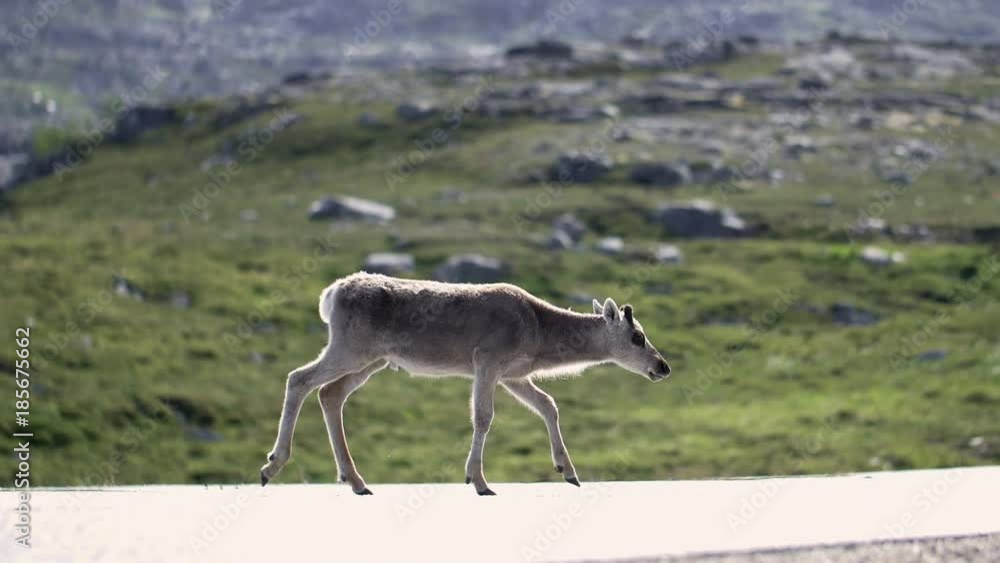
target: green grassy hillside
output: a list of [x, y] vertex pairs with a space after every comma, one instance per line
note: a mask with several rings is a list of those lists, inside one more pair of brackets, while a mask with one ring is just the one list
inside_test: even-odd
[[[215, 186], [207, 160], [271, 121], [270, 113], [220, 129], [213, 124], [215, 102], [182, 108], [189, 122], [150, 132], [134, 145], [101, 144], [79, 169], [32, 183], [4, 197], [0, 233], [3, 345], [0, 360], [6, 374], [15, 371], [14, 328], [31, 326], [33, 485], [252, 482], [274, 440], [286, 373], [316, 356], [326, 337], [315, 308], [320, 290], [339, 276], [358, 270], [367, 253], [399, 248], [416, 256], [416, 277], [425, 277], [449, 255], [472, 250], [510, 263], [510, 281], [560, 305], [585, 310], [590, 296], [632, 303], [652, 342], [671, 358], [674, 376], [657, 385], [611, 366], [543, 385], [560, 403], [563, 431], [581, 478], [653, 479], [827, 472], [1000, 463], [1000, 283], [990, 268], [998, 249], [948, 235], [933, 243], [878, 239], [869, 242], [906, 255], [905, 263], [875, 268], [859, 258], [867, 241], [850, 242], [843, 229], [885, 184], [836, 149], [781, 163], [789, 179], [775, 186], [754, 180], [744, 192], [724, 193], [711, 186], [688, 186], [673, 191], [637, 186], [617, 169], [596, 184], [569, 185], [553, 194], [523, 175], [600, 134], [601, 123], [567, 124], [524, 118], [492, 119], [467, 115], [425, 162], [391, 189], [385, 176], [444, 120], [408, 124], [396, 119], [388, 102], [364, 103], [356, 87], [335, 85], [281, 102], [302, 118], [252, 153], [231, 152], [240, 168]], [[461, 481], [470, 431], [467, 380], [427, 380], [385, 370], [350, 399], [345, 414], [354, 458], [368, 482]], [[921, 223], [942, 234], [997, 224], [998, 180], [945, 159], [925, 172], [883, 217], [893, 224]], [[493, 482], [554, 480], [543, 423], [503, 393], [487, 449], [487, 475]], [[700, 197], [720, 202], [764, 228], [754, 237], [736, 240], [684, 240], [669, 237], [647, 217], [659, 202]], [[318, 403], [310, 398], [299, 421], [293, 458], [280, 482], [333, 482], [337, 478]], [[308, 221], [308, 205], [323, 195], [351, 194], [392, 204], [398, 217], [386, 225], [345, 221]], [[557, 252], [542, 248], [553, 218], [569, 210], [589, 224], [583, 249]], [[984, 156], [998, 153], [1000, 128], [981, 122], [959, 122], [951, 133]], [[864, 327], [837, 323], [832, 312], [839, 303], [872, 314], [878, 321]], [[600, 236], [623, 236], [627, 252], [611, 257], [587, 250]], [[663, 241], [680, 246], [683, 264], [658, 264], [648, 256]], [[727, 124], [761, 114], [752, 105], [739, 112], [685, 116]], [[685, 157], [687, 147], [652, 143], [641, 148], [661, 158]], [[459, 100], [470, 88], [445, 84], [434, 95]], [[625, 163], [635, 149], [631, 144], [610, 144], [611, 156]], [[115, 289], [118, 276], [142, 291], [142, 300]], [[375, 113], [385, 127], [358, 127], [361, 112]], [[13, 404], [13, 378], [0, 380], [0, 398]], [[0, 425], [7, 435], [17, 430], [10, 409]], [[0, 471], [15, 473], [16, 459], [4, 456]], [[833, 208], [813, 203], [824, 193], [836, 198]], [[464, 199], [442, 198], [448, 188], [464, 192]], [[896, 131], [875, 130], [873, 136], [899, 137]]]

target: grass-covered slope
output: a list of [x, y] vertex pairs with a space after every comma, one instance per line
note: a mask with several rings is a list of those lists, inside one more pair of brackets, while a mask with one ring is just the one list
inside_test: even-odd
[[[219, 130], [211, 125], [212, 103], [197, 106], [189, 123], [156, 130], [128, 147], [104, 142], [78, 170], [29, 184], [6, 197], [0, 227], [2, 325], [8, 344], [0, 349], [3, 372], [14, 372], [14, 328], [31, 325], [33, 484], [252, 482], [274, 439], [287, 372], [315, 357], [326, 337], [315, 308], [320, 290], [339, 276], [358, 270], [367, 253], [399, 247], [416, 256], [416, 277], [425, 277], [449, 255], [474, 250], [511, 264], [510, 281], [564, 306], [585, 309], [581, 295], [631, 302], [652, 341], [671, 358], [674, 376], [657, 385], [611, 366], [543, 385], [559, 402], [564, 435], [582, 479], [637, 479], [799, 473], [1000, 463], [1000, 286], [989, 268], [995, 247], [954, 243], [876, 243], [907, 255], [904, 263], [878, 269], [859, 259], [864, 243], [849, 243], [843, 229], [878, 188], [870, 170], [824, 164], [827, 154], [782, 166], [804, 178], [727, 195], [726, 204], [769, 228], [750, 240], [672, 240], [686, 256], [682, 264], [656, 264], [649, 250], [668, 239], [647, 217], [658, 202], [703, 196], [720, 202], [720, 191], [702, 185], [671, 192], [635, 186], [617, 171], [596, 184], [567, 186], [552, 195], [539, 183], [522, 182], [524, 171], [557, 155], [545, 143], [569, 149], [595, 134], [596, 125], [573, 125], [525, 119], [466, 118], [405, 181], [390, 189], [385, 175], [442, 121], [403, 125], [386, 105], [361, 104], [335, 88], [287, 102], [302, 118], [251, 153], [232, 152], [239, 171], [214, 181], [223, 166], [202, 164], [274, 118], [271, 113]], [[414, 378], [385, 370], [351, 398], [345, 412], [354, 457], [368, 482], [460, 481], [470, 433], [467, 380]], [[942, 166], [926, 172], [884, 217], [892, 223], [922, 222], [944, 231], [997, 222], [996, 180], [981, 180], [975, 171]], [[487, 475], [493, 481], [554, 479], [543, 422], [502, 393], [487, 448]], [[336, 476], [318, 403], [311, 398], [298, 423], [293, 461], [281, 481], [333, 482]], [[389, 224], [306, 220], [310, 201], [338, 193], [371, 198], [396, 206], [398, 218]], [[570, 210], [590, 225], [585, 246], [608, 234], [625, 238], [627, 254], [609, 257], [589, 250], [556, 252], [542, 249], [552, 218]], [[999, 129], [983, 124], [961, 124], [954, 133], [986, 154], [997, 153]], [[878, 317], [870, 326], [848, 326], [833, 321], [835, 304], [848, 305]], [[114, 290], [119, 276], [143, 292], [142, 301]], [[385, 128], [357, 126], [363, 110], [382, 118]], [[13, 378], [0, 379], [0, 397], [13, 404]], [[835, 195], [834, 208], [816, 207], [818, 194]], [[12, 413], [0, 420], [4, 433], [16, 431]], [[461, 201], [440, 197], [445, 188], [465, 192]], [[683, 153], [685, 147], [651, 147], [666, 156]], [[17, 461], [6, 455], [0, 469], [13, 474]]]

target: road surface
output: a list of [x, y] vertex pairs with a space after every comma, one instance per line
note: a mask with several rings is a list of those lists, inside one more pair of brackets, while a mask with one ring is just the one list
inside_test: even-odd
[[[580, 489], [564, 483], [511, 484], [491, 483], [497, 497], [478, 497], [470, 486], [460, 484], [390, 485], [369, 484], [374, 496], [356, 496], [343, 484], [204, 486], [153, 486], [92, 489], [34, 489], [30, 499], [31, 550], [16, 546], [17, 493], [7, 488], [0, 493], [0, 561], [25, 562], [255, 562], [378, 562], [411, 561], [474, 562], [615, 560], [724, 562], [847, 561], [866, 560], [891, 562], [964, 560], [1000, 561], [998, 536], [935, 540], [942, 537], [1000, 533], [1000, 467], [973, 468], [787, 478], [638, 482], [585, 482]], [[894, 539], [890, 547], [872, 543]], [[835, 545], [821, 550], [801, 548]]]

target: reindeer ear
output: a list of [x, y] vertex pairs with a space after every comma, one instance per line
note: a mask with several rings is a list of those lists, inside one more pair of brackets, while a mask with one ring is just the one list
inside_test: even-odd
[[634, 327], [633, 310], [632, 306], [630, 304], [626, 304], [622, 307], [622, 311], [624, 315], [625, 320], [627, 321], [630, 326]]
[[602, 313], [606, 321], [611, 322], [617, 321], [620, 317], [619, 309], [614, 301], [609, 297], [605, 302], [602, 311]]
[[593, 299], [593, 310], [594, 314], [602, 314], [603, 312], [603, 306], [595, 299]]

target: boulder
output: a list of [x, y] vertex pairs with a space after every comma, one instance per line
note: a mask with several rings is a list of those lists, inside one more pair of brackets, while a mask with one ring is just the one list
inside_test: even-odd
[[405, 102], [396, 107], [396, 116], [405, 121], [419, 121], [431, 118], [439, 114], [441, 110], [438, 106], [431, 102], [426, 100], [419, 100], [417, 101]]
[[404, 273], [413, 272], [415, 269], [415, 260], [412, 255], [404, 253], [397, 253], [381, 252], [369, 254], [365, 259], [362, 268], [366, 272], [383, 274], [392, 276]]
[[606, 237], [598, 241], [595, 246], [595, 250], [603, 254], [610, 255], [621, 255], [624, 251], [624, 240], [620, 237]]
[[687, 165], [683, 164], [655, 163], [642, 163], [634, 165], [629, 176], [633, 182], [645, 185], [661, 187], [677, 187], [691, 182], [691, 172]]
[[568, 233], [559, 229], [555, 229], [552, 234], [546, 242], [545, 247], [550, 250], [568, 250], [574, 247], [575, 243]]
[[691, 163], [688, 168], [690, 172], [691, 181], [696, 184], [710, 185], [731, 180], [735, 176], [735, 172], [732, 168], [722, 165], [715, 161], [704, 161], [702, 160]]
[[719, 208], [709, 201], [703, 200], [695, 200], [684, 203], [671, 203], [660, 205], [654, 213], [654, 219], [658, 222], [672, 235], [687, 238], [725, 238], [745, 236], [749, 235], [750, 231], [744, 220], [727, 208]]
[[564, 232], [574, 244], [579, 242], [585, 234], [587, 229], [585, 224], [581, 220], [571, 213], [564, 213], [554, 220], [552, 225], [554, 230]]
[[392, 207], [378, 202], [350, 196], [324, 197], [312, 203], [309, 212], [309, 219], [316, 220], [331, 218], [344, 218], [383, 222], [389, 221], [395, 218], [396, 212]]
[[809, 53], [797, 56], [788, 60], [782, 70], [784, 73], [797, 75], [814, 79], [818, 77], [825, 82], [830, 83], [836, 80], [852, 80], [862, 78], [864, 67], [850, 51], [841, 47], [835, 47], [823, 53]]
[[24, 153], [16, 153], [14, 154], [4, 154], [0, 155], [0, 192], [13, 188], [20, 183], [25, 178], [28, 166], [31, 160], [30, 154]]
[[454, 255], [434, 270], [433, 275], [434, 280], [456, 283], [491, 283], [500, 281], [508, 275], [508, 267], [498, 259], [487, 257], [477, 254]]
[[683, 252], [675, 245], [664, 244], [657, 247], [654, 251], [654, 256], [657, 262], [663, 264], [678, 264], [683, 262]]
[[607, 155], [601, 154], [590, 155], [580, 152], [563, 154], [549, 169], [548, 177], [551, 181], [563, 183], [569, 182], [578, 183], [590, 183], [598, 180], [610, 172], [613, 165], [612, 161]]
[[122, 115], [115, 124], [115, 128], [110, 137], [113, 142], [122, 143], [130, 143], [147, 131], [157, 129], [175, 123], [181, 122], [180, 116], [176, 109], [167, 107], [160, 107], [141, 105], [133, 108]]
[[573, 55], [573, 50], [572, 46], [566, 43], [559, 41], [547, 39], [541, 39], [534, 43], [517, 45], [510, 47], [505, 54], [507, 58], [527, 58], [550, 59], [560, 59], [564, 60], [571, 59]]
[[868, 246], [863, 249], [860, 258], [866, 263], [875, 266], [886, 266], [901, 263], [905, 261], [905, 255], [900, 252], [890, 252], [878, 247], [872, 246]]

